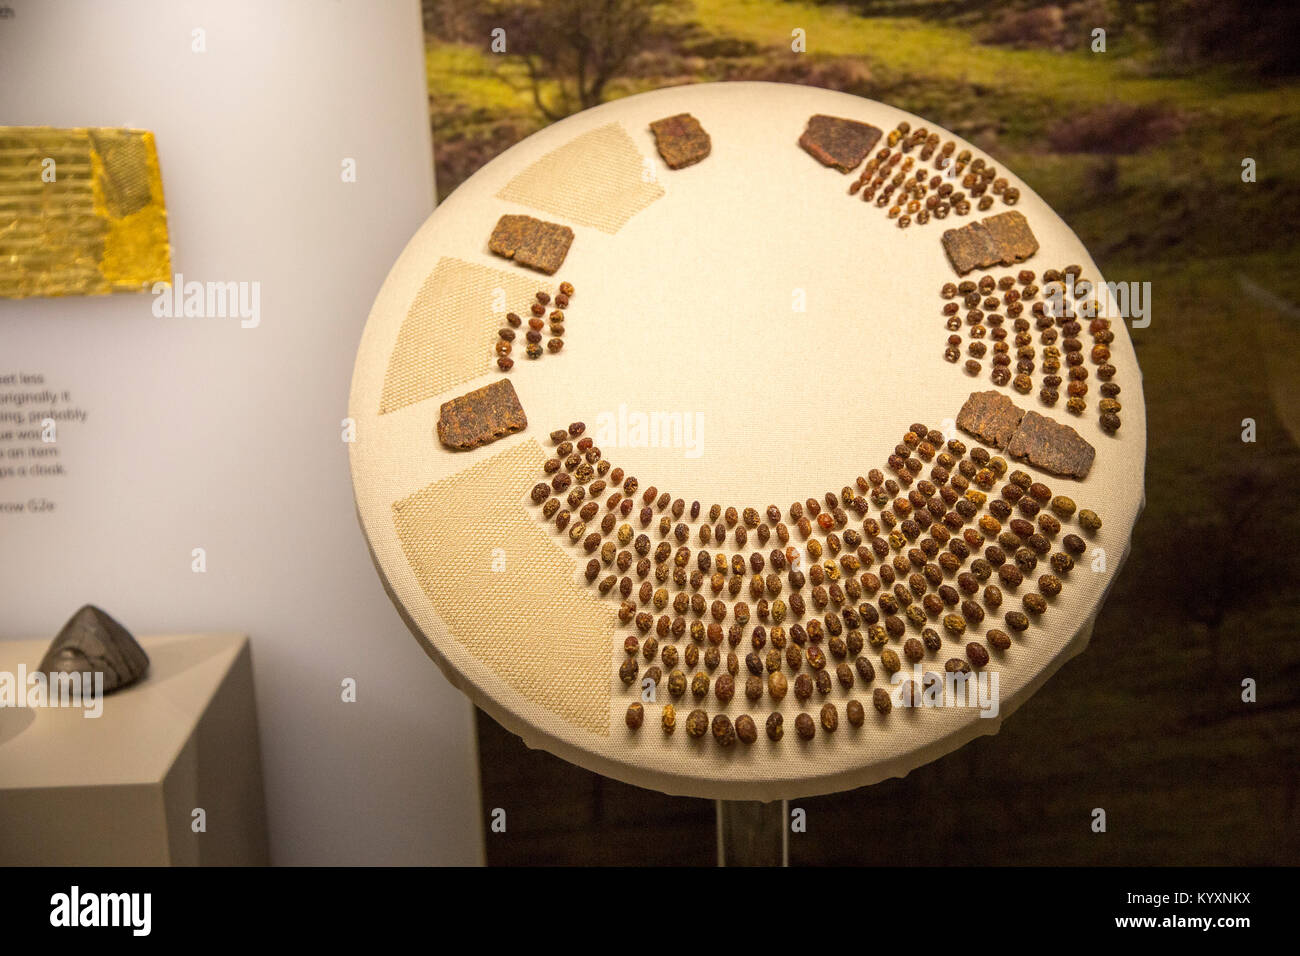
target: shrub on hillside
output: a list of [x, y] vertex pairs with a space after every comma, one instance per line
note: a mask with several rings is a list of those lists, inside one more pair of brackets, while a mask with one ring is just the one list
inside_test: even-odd
[[1059, 121], [1048, 130], [1048, 142], [1053, 151], [1063, 153], [1127, 154], [1139, 152], [1179, 135], [1184, 126], [1183, 121], [1175, 114], [1155, 105], [1134, 105], [1123, 103], [1111, 103]]

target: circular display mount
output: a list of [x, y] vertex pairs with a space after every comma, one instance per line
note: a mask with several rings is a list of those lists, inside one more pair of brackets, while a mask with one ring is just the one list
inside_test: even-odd
[[[358, 351], [348, 412], [358, 426], [350, 456], [358, 514], [380, 577], [411, 632], [452, 683], [525, 742], [610, 777], [675, 794], [762, 801], [831, 792], [895, 777], [990, 732], [1088, 641], [1092, 622], [1125, 554], [1143, 495], [1145, 423], [1137, 361], [1113, 297], [1075, 234], [1018, 177], [965, 141], [909, 113], [846, 94], [782, 84], [735, 83], [672, 88], [611, 102], [553, 124], [496, 158], [453, 193], [411, 239], [377, 296]], [[1002, 255], [1021, 238], [978, 224], [1011, 211], [1021, 216], [1036, 248], [1024, 259], [956, 272], [962, 256]], [[825, 162], [863, 152], [859, 126], [817, 130], [814, 115], [871, 125], [881, 134], [847, 173]], [[706, 156], [689, 123], [674, 123], [662, 153], [650, 124], [688, 112], [708, 136]], [[678, 145], [698, 159], [671, 169]], [[1104, 414], [1123, 415], [1118, 431], [1102, 428]]]

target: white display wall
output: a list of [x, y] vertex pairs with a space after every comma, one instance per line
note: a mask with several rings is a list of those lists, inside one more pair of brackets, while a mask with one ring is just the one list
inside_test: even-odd
[[[17, 438], [13, 422], [1, 423], [0, 500], [0, 639], [50, 636], [81, 603], [96, 602], [137, 633], [235, 630], [251, 635], [273, 860], [280, 864], [479, 863], [482, 845], [471, 707], [426, 660], [383, 593], [357, 525], [342, 432], [355, 347], [370, 304], [394, 258], [434, 205], [420, 16], [417, 0], [278, 0], [274, 3], [143, 0], [128, 3], [10, 0], [0, 26], [0, 125], [132, 126], [156, 133], [176, 271], [188, 281], [241, 283], [258, 304], [256, 316], [157, 317], [152, 295], [0, 301], [0, 393], [33, 395], [21, 409], [56, 411], [57, 441], [42, 454], [9, 453], [41, 444]], [[342, 700], [347, 679], [355, 680], [356, 702]]]

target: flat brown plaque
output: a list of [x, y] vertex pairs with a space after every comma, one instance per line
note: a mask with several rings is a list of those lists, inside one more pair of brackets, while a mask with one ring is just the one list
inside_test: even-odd
[[817, 114], [809, 118], [806, 129], [799, 139], [799, 145], [824, 165], [833, 167], [847, 174], [862, 162], [881, 137], [881, 130], [868, 124], [823, 114]]
[[990, 391], [971, 393], [957, 416], [956, 423], [958, 428], [1000, 449], [1004, 449], [1010, 457], [1027, 462], [1054, 475], [1082, 479], [1088, 474], [1095, 457], [1095, 448], [1072, 428], [1034, 411], [1025, 411], [1000, 392]]
[[563, 263], [575, 235], [569, 227], [521, 215], [502, 215], [489, 238], [489, 248], [492, 253], [513, 260], [519, 264], [550, 275], [555, 273]]
[[947, 230], [942, 234], [941, 241], [951, 264], [960, 276], [978, 268], [987, 268], [996, 265], [1009, 266], [1026, 260], [1038, 250], [1039, 245], [1023, 215], [1016, 211], [1009, 211], [954, 229]]
[[1033, 411], [1027, 411], [1006, 447], [1007, 454], [1013, 458], [1025, 461], [1055, 475], [1083, 479], [1088, 473], [1095, 457], [1095, 448], [1072, 428]]
[[1039, 245], [1030, 228], [1023, 214], [1017, 211], [1008, 211], [987, 218], [981, 221], [990, 236], [999, 257], [997, 264], [1008, 266], [1024, 261], [1037, 252]]
[[651, 122], [650, 128], [654, 135], [659, 153], [671, 169], [680, 169], [697, 163], [708, 156], [711, 151], [711, 139], [698, 120], [687, 112]]
[[998, 448], [1004, 448], [1010, 440], [1025, 414], [1010, 398], [999, 392], [991, 390], [972, 393], [958, 414], [956, 421], [957, 427]]
[[514, 388], [509, 379], [502, 379], [442, 404], [437, 429], [438, 438], [444, 446], [456, 450], [466, 450], [493, 442], [505, 436], [519, 431], [527, 426], [527, 420]]

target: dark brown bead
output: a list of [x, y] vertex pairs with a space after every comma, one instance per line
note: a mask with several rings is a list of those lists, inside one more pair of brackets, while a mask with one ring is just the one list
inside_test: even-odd
[[854, 665], [863, 681], [869, 683], [874, 680], [875, 676], [874, 667], [871, 661], [865, 656], [859, 656], [854, 660]]
[[1005, 615], [1004, 620], [1011, 629], [1015, 631], [1023, 631], [1027, 629], [1029, 625], [1029, 619], [1024, 613], [1017, 611], [1011, 611]]
[[716, 714], [712, 722], [712, 735], [720, 746], [729, 747], [734, 744], [737, 736], [734, 728], [729, 718], [723, 714]]
[[757, 738], [757, 728], [752, 718], [746, 714], [741, 714], [736, 719], [734, 723], [734, 728], [735, 736], [744, 744], [749, 745], [755, 742]]
[[858, 700], [854, 699], [847, 702], [846, 707], [846, 716], [850, 725], [854, 727], [861, 727], [865, 719], [865, 712], [861, 703]]
[[718, 701], [724, 704], [728, 703], [734, 696], [735, 690], [734, 678], [729, 674], [724, 673], [717, 678], [714, 688], [714, 694]]
[[639, 729], [642, 726], [644, 718], [644, 710], [643, 705], [639, 702], [634, 702], [629, 705], [625, 718], [626, 725], [633, 730]]
[[796, 718], [795, 723], [796, 730], [799, 737], [804, 740], [810, 740], [814, 738], [816, 731], [815, 723], [810, 715], [805, 712], [801, 712]]
[[829, 733], [833, 733], [838, 728], [839, 718], [837, 709], [833, 703], [828, 702], [821, 707], [820, 716], [821, 727]]
[[765, 725], [766, 734], [771, 741], [775, 742], [781, 740], [783, 736], [783, 717], [781, 713], [777, 712], [771, 712], [766, 720]]
[[805, 701], [811, 697], [813, 689], [813, 681], [809, 674], [805, 673], [801, 673], [795, 677], [794, 687], [795, 695], [800, 701]]

